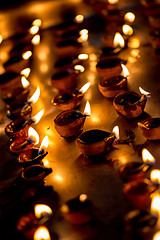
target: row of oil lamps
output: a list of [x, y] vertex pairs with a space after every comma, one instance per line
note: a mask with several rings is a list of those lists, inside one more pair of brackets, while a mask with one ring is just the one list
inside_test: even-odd
[[[66, 36], [71, 36], [71, 31], [75, 30], [75, 24], [69, 22], [67, 28], [65, 24], [59, 25], [56, 32], [57, 45], [56, 48], [57, 53], [60, 57], [55, 66], [58, 70], [52, 77], [51, 81], [54, 87], [60, 90], [60, 94], [52, 100], [53, 104], [63, 111], [55, 118], [55, 128], [61, 137], [72, 137], [79, 136], [76, 140], [77, 146], [84, 155], [91, 156], [99, 154], [104, 154], [112, 148], [116, 139], [115, 129], [112, 133], [95, 129], [81, 133], [82, 132], [85, 118], [91, 114], [85, 109], [83, 114], [74, 109], [81, 101], [85, 92], [91, 83], [88, 83], [78, 91], [72, 88], [76, 85], [75, 78], [77, 73], [70, 69], [66, 71], [66, 67], [77, 66], [82, 57], [86, 58], [85, 54], [75, 58], [81, 47], [80, 43], [87, 40], [87, 30], [83, 31], [84, 35], [80, 35], [80, 42], [75, 41], [75, 31], [71, 39], [66, 40]], [[18, 155], [17, 159], [23, 165], [22, 178], [28, 181], [40, 181], [53, 170], [36, 163], [40, 163], [47, 153], [46, 148], [43, 143], [47, 140], [46, 136], [42, 142], [42, 146], [37, 150], [32, 147], [39, 142], [35, 138], [35, 131], [29, 126], [38, 122], [43, 114], [43, 110], [39, 112], [36, 116], [31, 117], [32, 106], [38, 99], [40, 92], [39, 87], [30, 99], [28, 99], [29, 87], [26, 79], [26, 72], [30, 69], [26, 69], [19, 74], [15, 75], [11, 71], [17, 67], [17, 50], [14, 42], [14, 46], [10, 53], [12, 57], [4, 65], [6, 72], [1, 75], [1, 87], [3, 98], [7, 104], [7, 116], [14, 120], [5, 127], [6, 134], [13, 140], [8, 150], [13, 154]], [[105, 54], [100, 59], [97, 64], [97, 71], [101, 79], [98, 85], [100, 91], [104, 97], [110, 98], [114, 98], [113, 104], [118, 114], [122, 115], [129, 119], [137, 117], [143, 112], [147, 98], [150, 94], [141, 89], [142, 95], [136, 93], [131, 91], [125, 91], [127, 87], [127, 79], [128, 75], [124, 77], [121, 73], [125, 67], [122, 60], [112, 55], [107, 57], [105, 51], [118, 52], [124, 47], [119, 43], [114, 46], [108, 46], [108, 40], [104, 50]], [[124, 191], [126, 195], [137, 209], [146, 209], [150, 201], [150, 194], [158, 188], [152, 182], [145, 179], [147, 170], [151, 168], [150, 154], [146, 158], [147, 163], [129, 163], [119, 169], [119, 173], [123, 180], [130, 182], [125, 184]], [[67, 220], [74, 224], [83, 224], [91, 220], [92, 216], [91, 205], [85, 194], [81, 194], [78, 198], [70, 201], [66, 204], [62, 206], [61, 210]], [[159, 135], [158, 131], [159, 125], [159, 119], [150, 119], [138, 124], [139, 128], [147, 139], [159, 139]], [[46, 228], [40, 228], [32, 234], [27, 238], [42, 239], [50, 239], [49, 233]], [[150, 219], [158, 219], [153, 217], [147, 212], [138, 212], [139, 218], [137, 214], [134, 218], [127, 217], [133, 222], [135, 218], [143, 222], [148, 215], [148, 222], [145, 224], [150, 224]], [[27, 88], [22, 91], [17, 89], [17, 84], [21, 75], [25, 75], [22, 78], [25, 83]], [[37, 219], [52, 213], [52, 210], [45, 206], [45, 209]], [[24, 230], [22, 222], [26, 220], [24, 215], [19, 221], [17, 228], [22, 231]], [[27, 51], [27, 58], [23, 53], [23, 60], [28, 60], [32, 53]], [[18, 64], [21, 67], [16, 71], [20, 72], [24, 67], [28, 66], [25, 61], [25, 65]], [[35, 220], [35, 216], [31, 214], [28, 221]], [[10, 92], [6, 91], [9, 85]], [[135, 181], [130, 181], [136, 178], [139, 179]], [[73, 54], [71, 58], [66, 56]], [[72, 208], [72, 214], [68, 213]], [[17, 47], [21, 46], [19, 41]], [[37, 26], [34, 22], [33, 26]], [[150, 180], [154, 181], [154, 177]], [[131, 34], [127, 33], [128, 37]], [[140, 193], [137, 192], [140, 188]], [[42, 232], [45, 232], [45, 237]], [[13, 42], [9, 39], [10, 43]]]

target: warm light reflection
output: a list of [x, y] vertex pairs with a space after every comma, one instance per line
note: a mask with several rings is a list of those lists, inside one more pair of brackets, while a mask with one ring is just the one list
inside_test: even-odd
[[85, 71], [85, 68], [81, 65], [75, 65], [74, 68], [76, 71], [83, 72]]
[[49, 140], [48, 136], [45, 136], [43, 139], [38, 152], [40, 153], [41, 152], [46, 151], [46, 150], [48, 146]]
[[84, 115], [90, 116], [91, 114], [91, 108], [89, 102], [90, 101], [87, 101], [85, 107], [84, 111]]
[[31, 69], [30, 68], [26, 68], [24, 69], [20, 72], [22, 76], [23, 75], [26, 77], [28, 77], [30, 73]]
[[80, 42], [87, 41], [88, 39], [88, 30], [87, 29], [83, 29], [79, 32], [80, 36], [78, 40]]
[[91, 83], [89, 82], [85, 84], [79, 91], [84, 94], [88, 89], [90, 87]]
[[78, 57], [79, 60], [84, 60], [88, 59], [88, 54], [79, 54]]
[[152, 196], [151, 203], [151, 213], [159, 216], [160, 210], [160, 193], [157, 192], [151, 195]]
[[117, 126], [115, 126], [112, 131], [112, 132], [115, 136], [118, 141], [119, 138], [119, 127]]
[[54, 178], [56, 181], [61, 182], [63, 181], [63, 178], [59, 175], [55, 175]]
[[34, 234], [33, 239], [34, 240], [51, 240], [50, 235], [48, 230], [45, 226], [41, 226], [39, 227], [38, 227]]
[[27, 101], [31, 104], [35, 104], [33, 103], [37, 102], [38, 99], [40, 95], [40, 89], [38, 86], [36, 90], [30, 99]]
[[156, 161], [154, 157], [152, 155], [148, 150], [144, 148], [142, 151], [142, 158], [144, 163], [145, 161], [145, 163], [153, 165]]
[[140, 44], [140, 42], [137, 38], [133, 37], [132, 36], [129, 40], [128, 45], [129, 48], [139, 48]]
[[26, 52], [22, 54], [22, 58], [26, 60], [30, 58], [32, 56], [32, 52], [30, 51], [26, 51]]
[[140, 56], [140, 51], [138, 49], [135, 49], [131, 50], [131, 55], [136, 58], [139, 58]]
[[126, 24], [125, 24], [122, 26], [122, 30], [125, 35], [130, 36], [133, 34], [133, 28], [130, 26]]
[[40, 66], [40, 70], [43, 74], [44, 73], [48, 72], [49, 67], [48, 64], [49, 63], [42, 63]]
[[111, 4], [115, 4], [119, 2], [119, 0], [109, 0], [107, 1]]
[[34, 207], [34, 212], [37, 219], [38, 217], [38, 219], [42, 217], [45, 217], [47, 215], [51, 215], [52, 214], [52, 210], [48, 205], [42, 204], [36, 204]]
[[145, 95], [149, 97], [151, 96], [151, 93], [146, 91], [140, 87], [139, 86], [139, 90], [143, 96], [144, 95]]
[[32, 141], [31, 142], [35, 143], [33, 144], [36, 145], [39, 143], [39, 136], [35, 129], [34, 130], [31, 126], [28, 131], [28, 139]]
[[0, 45], [2, 43], [3, 39], [2, 35], [0, 35]]
[[125, 46], [125, 42], [124, 39], [121, 34], [117, 32], [114, 37], [113, 44], [114, 47], [119, 47], [123, 48]]
[[122, 75], [125, 77], [129, 77], [130, 75], [130, 74], [127, 68], [124, 64], [121, 64], [122, 70]]
[[42, 23], [41, 19], [35, 19], [32, 23], [32, 25], [40, 27]]
[[151, 181], [156, 182], [158, 182], [160, 185], [160, 170], [159, 169], [155, 169], [151, 171], [150, 176]]
[[159, 231], [155, 233], [153, 237], [153, 240], [160, 240], [160, 231]]
[[42, 117], [44, 113], [44, 109], [42, 110], [33, 117], [32, 118], [33, 122], [36, 124], [39, 122]]
[[61, 212], [64, 213], [69, 213], [70, 209], [69, 211], [69, 208], [67, 204], [63, 204], [61, 207]]
[[42, 161], [44, 166], [47, 167], [49, 166], [49, 161], [47, 159], [43, 159]]
[[87, 195], [86, 194], [82, 194], [79, 196], [79, 200], [82, 202], [85, 202], [87, 199]]
[[84, 19], [84, 16], [82, 15], [78, 15], [75, 17], [75, 21], [78, 23], [82, 23]]
[[130, 22], [130, 23], [134, 22], [135, 18], [135, 15], [131, 12], [127, 12], [124, 17], [124, 20]]
[[40, 42], [40, 34], [39, 36], [38, 34], [34, 36], [31, 41], [33, 43], [31, 44], [38, 45]]
[[27, 88], [30, 84], [28, 80], [23, 76], [21, 77], [21, 81], [23, 88]]
[[97, 123], [100, 121], [100, 117], [94, 113], [92, 113], [91, 118], [92, 122]]
[[35, 34], [39, 31], [39, 27], [34, 25], [35, 26], [32, 26], [29, 30], [30, 34], [34, 35]]

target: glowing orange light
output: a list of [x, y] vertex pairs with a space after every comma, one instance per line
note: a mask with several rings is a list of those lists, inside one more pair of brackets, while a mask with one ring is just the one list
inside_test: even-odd
[[155, 233], [153, 237], [153, 240], [160, 240], [160, 231], [159, 231]]
[[91, 83], [89, 82], [85, 84], [79, 91], [84, 94], [88, 89], [90, 87]]
[[35, 19], [32, 23], [32, 25], [40, 27], [42, 23], [41, 19]]
[[113, 134], [115, 135], [116, 139], [119, 139], [119, 127], [117, 126], [115, 126], [112, 131]]
[[20, 72], [22, 76], [23, 75], [26, 77], [28, 77], [30, 73], [31, 69], [30, 68], [26, 68], [24, 69]]
[[127, 12], [124, 17], [124, 20], [130, 22], [130, 23], [134, 22], [135, 18], [135, 15], [131, 12]]
[[89, 101], [87, 101], [85, 107], [84, 111], [84, 115], [90, 116], [91, 114], [91, 110], [90, 106]]
[[114, 47], [118, 47], [123, 48], [125, 46], [125, 42], [124, 39], [121, 34], [117, 32], [114, 37], [113, 44]]
[[26, 52], [22, 54], [22, 58], [26, 60], [30, 58], [32, 56], [32, 52], [30, 51], [26, 51]]
[[143, 96], [144, 95], [145, 95], [149, 97], [151, 96], [151, 93], [146, 91], [140, 87], [139, 86], [139, 90]]
[[35, 34], [39, 31], [39, 27], [34, 25], [35, 26], [32, 26], [29, 30], [30, 34], [34, 35]]
[[119, 2], [119, 0], [109, 0], [107, 1], [111, 4], [115, 4]]
[[88, 59], [88, 54], [79, 54], [78, 57], [79, 60], [84, 60]]
[[34, 36], [31, 41], [33, 43], [31, 44], [38, 45], [40, 42], [40, 34], [39, 36], [38, 34]]
[[39, 227], [38, 227], [34, 234], [33, 239], [34, 240], [51, 240], [50, 235], [48, 230], [45, 226], [41, 226]]
[[148, 150], [144, 148], [142, 151], [142, 156], [143, 162], [144, 162], [148, 164], [152, 164], [153, 165], [156, 161], [154, 157], [152, 155]]
[[156, 182], [158, 182], [160, 185], [160, 170], [159, 169], [155, 169], [151, 171], [150, 176], [151, 181]]
[[2, 35], [0, 35], [0, 45], [2, 43], [3, 39]]
[[38, 217], [38, 219], [47, 215], [51, 215], [52, 214], [52, 210], [48, 205], [42, 204], [36, 204], [34, 207], [34, 212], [37, 219]]
[[130, 75], [130, 74], [127, 68], [124, 64], [121, 64], [122, 70], [122, 75], [125, 77], [129, 77]]
[[27, 88], [30, 84], [28, 80], [23, 76], [21, 77], [21, 81], [23, 88]]
[[139, 48], [140, 44], [140, 43], [139, 39], [135, 38], [136, 37], [132, 37], [129, 39], [128, 46], [130, 48]]
[[79, 196], [79, 200], [82, 202], [85, 202], [87, 199], [87, 195], [86, 194], [82, 194]]
[[33, 117], [32, 118], [32, 119], [36, 125], [38, 122], [39, 122], [42, 117], [44, 113], [44, 109], [42, 110]]
[[159, 215], [160, 209], [160, 193], [155, 193], [152, 195], [151, 206], [151, 210], [152, 214]]
[[88, 30], [87, 29], [83, 29], [79, 32], [80, 34], [80, 36], [78, 40], [80, 42], [87, 41], [88, 39]]
[[42, 161], [44, 166], [47, 167], [49, 166], [49, 161], [47, 159], [43, 159]]
[[82, 15], [77, 15], [75, 18], [75, 22], [80, 23], [82, 23], [84, 19], [84, 16]]
[[39, 142], [39, 136], [35, 129], [34, 130], [31, 126], [28, 131], [28, 139], [29, 139], [35, 144], [33, 145], [37, 145]]
[[36, 90], [30, 99], [27, 101], [31, 104], [35, 104], [33, 103], [37, 102], [38, 99], [40, 95], [40, 89], [38, 86]]
[[45, 136], [42, 141], [41, 145], [39, 149], [39, 152], [44, 151], [46, 150], [48, 146], [49, 140], [48, 136]]
[[126, 24], [125, 24], [122, 26], [122, 30], [125, 35], [130, 36], [133, 34], [133, 28], [130, 26]]
[[81, 65], [75, 65], [74, 68], [76, 71], [83, 72], [85, 71], [85, 68]]

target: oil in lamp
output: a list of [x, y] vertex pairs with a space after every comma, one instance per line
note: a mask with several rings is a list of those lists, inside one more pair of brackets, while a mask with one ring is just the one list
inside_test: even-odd
[[103, 96], [107, 98], [113, 98], [120, 93], [124, 92], [127, 88], [127, 78], [129, 75], [129, 74], [128, 70], [124, 64], [121, 64], [121, 66], [123, 70], [124, 73], [120, 75], [115, 76], [107, 79], [106, 80], [102, 79], [100, 81], [98, 84], [99, 89]]
[[142, 135], [149, 140], [159, 140], [160, 138], [160, 132], [159, 134], [160, 126], [160, 118], [158, 117], [154, 117], [156, 118], [149, 118], [141, 122], [138, 122], [138, 127]]
[[28, 130], [30, 126], [32, 123], [37, 124], [40, 120], [44, 112], [44, 110], [41, 110], [40, 112], [35, 115], [35, 116], [30, 118], [26, 120], [27, 119], [20, 118], [13, 121], [6, 126], [5, 131], [6, 135], [13, 139], [16, 138], [24, 138], [28, 136]]
[[85, 120], [87, 116], [90, 116], [90, 105], [88, 101], [87, 100], [83, 115], [80, 111], [73, 109], [64, 111], [57, 115], [57, 116], [54, 120], [55, 128], [61, 137], [74, 137], [78, 135], [82, 132]]
[[123, 93], [118, 94], [114, 99], [113, 101], [113, 105], [115, 108], [118, 114], [127, 118], [130, 119], [138, 117], [143, 112], [145, 105], [147, 101], [147, 97], [150, 97], [151, 95], [150, 93], [145, 91], [141, 88], [139, 88], [141, 95], [133, 91], [127, 91]]
[[11, 152], [13, 155], [17, 155], [31, 148], [35, 145], [39, 143], [39, 136], [37, 132], [31, 127], [28, 130], [28, 137], [26, 138], [16, 138], [14, 139], [9, 147], [10, 154]]
[[79, 105], [83, 98], [84, 94], [88, 89], [90, 86], [90, 82], [87, 82], [80, 90], [72, 89], [68, 89], [65, 91], [63, 91], [60, 93], [51, 101], [55, 107], [56, 106], [59, 109], [64, 111], [67, 110], [73, 109], [77, 107]]
[[70, 200], [61, 206], [61, 212], [66, 220], [72, 224], [75, 225], [81, 225], [86, 224], [91, 221], [91, 220], [93, 216], [91, 203], [88, 198], [86, 194], [82, 194], [75, 198]]
[[117, 126], [115, 127], [114, 127], [112, 132], [108, 132], [103, 130], [95, 129], [89, 130], [82, 133], [80, 135], [76, 140], [77, 147], [78, 147], [82, 154], [89, 156], [93, 156], [97, 155], [104, 154], [113, 148], [113, 143], [116, 138], [115, 136], [114, 129], [118, 127]]
[[121, 178], [125, 181], [130, 181], [135, 180], [141, 178], [145, 178], [148, 170], [155, 164], [155, 159], [150, 153], [147, 149], [143, 149], [142, 152], [142, 156], [143, 162], [129, 162], [123, 165], [119, 168], [119, 173]]
[[48, 136], [47, 137], [46, 135], [42, 141], [41, 145], [39, 149], [37, 148], [33, 148], [33, 147], [25, 151], [20, 154], [19, 154], [17, 158], [19, 163], [24, 167], [25, 167], [35, 164], [42, 164], [42, 160], [48, 153], [46, 149], [47, 149], [48, 145]]

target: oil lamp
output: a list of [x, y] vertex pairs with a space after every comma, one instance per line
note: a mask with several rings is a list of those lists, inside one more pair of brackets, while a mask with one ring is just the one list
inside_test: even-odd
[[11, 59], [14, 55], [15, 56], [23, 55], [25, 52], [30, 51], [32, 52], [33, 50], [33, 45], [31, 43], [25, 42], [21, 42], [23, 43], [18, 44], [12, 48], [9, 52], [9, 56]]
[[42, 141], [41, 145], [39, 149], [37, 148], [33, 148], [33, 147], [25, 151], [20, 154], [19, 154], [17, 158], [19, 163], [24, 167], [25, 167], [35, 164], [42, 164], [42, 160], [48, 153], [46, 149], [47, 149], [48, 145], [48, 136], [47, 137], [46, 135]]
[[77, 61], [77, 55], [72, 57], [68, 56], [64, 57], [57, 59], [57, 60], [54, 65], [54, 67], [56, 71], [56, 72], [61, 71], [68, 69], [68, 68], [73, 69], [74, 66], [76, 61]]
[[114, 35], [114, 36], [106, 34], [105, 33], [102, 37], [102, 41], [105, 47], [111, 50], [112, 50], [112, 52], [113, 54], [118, 53], [125, 47], [125, 41], [122, 35], [118, 32], [117, 31]]
[[77, 30], [77, 24], [74, 24], [76, 23], [72, 20], [68, 21], [66, 21], [59, 24], [55, 26], [54, 33], [56, 38], [57, 37], [58, 37], [62, 35], [67, 32]]
[[31, 148], [35, 145], [39, 143], [39, 137], [37, 132], [31, 127], [28, 130], [28, 137], [26, 138], [16, 138], [14, 139], [9, 147], [10, 154], [11, 152], [13, 155], [17, 155]]
[[120, 93], [125, 91], [127, 88], [127, 78], [129, 75], [128, 69], [126, 68], [124, 64], [121, 64], [121, 66], [123, 70], [124, 74], [119, 75], [106, 79], [107, 80], [101, 79], [98, 85], [100, 91], [104, 97], [109, 98], [113, 98]]
[[79, 54], [80, 52], [81, 47], [82, 49], [82, 45], [79, 41], [78, 43], [78, 40], [72, 39], [68, 39], [70, 40], [64, 40], [56, 44], [55, 49], [56, 52], [58, 56], [74, 56]]
[[13, 121], [6, 126], [5, 131], [6, 135], [9, 136], [9, 137], [14, 139], [15, 138], [21, 138], [25, 137], [24, 138], [28, 136], [28, 130], [30, 126], [32, 123], [37, 124], [40, 120], [44, 112], [44, 110], [41, 110], [40, 112], [35, 115], [35, 116], [28, 119], [27, 120], [22, 118], [17, 119]]
[[141, 122], [138, 122], [138, 127], [142, 135], [149, 140], [159, 140], [160, 138], [160, 132], [159, 134], [160, 126], [160, 118], [158, 117], [154, 117], [156, 118], [149, 118]]
[[60, 136], [65, 137], [74, 137], [78, 135], [82, 132], [85, 120], [87, 116], [90, 116], [90, 105], [88, 101], [87, 100], [86, 105], [83, 114], [77, 110], [75, 110], [73, 109], [64, 111], [57, 115], [57, 116], [54, 120], [55, 128], [60, 135]]
[[70, 200], [61, 206], [61, 212], [66, 220], [70, 222], [71, 224], [76, 225], [81, 225], [86, 224], [91, 221], [93, 215], [92, 210], [91, 202], [88, 199], [87, 195], [86, 194], [82, 194], [75, 198]]
[[112, 132], [108, 132], [103, 130], [95, 129], [90, 130], [86, 131], [85, 132], [80, 134], [76, 141], [77, 146], [81, 152], [83, 154], [89, 156], [93, 156], [101, 154], [104, 154], [113, 148], [113, 143], [116, 138], [114, 132], [115, 127]]
[[118, 114], [123, 116], [129, 119], [138, 117], [143, 111], [146, 103], [147, 101], [147, 97], [150, 97], [151, 95], [150, 93], [145, 91], [141, 88], [139, 88], [141, 92], [141, 95], [133, 91], [127, 91], [123, 93], [118, 94], [114, 99], [113, 102], [113, 104]]
[[123, 165], [119, 168], [119, 172], [120, 176], [124, 181], [128, 181], [135, 180], [141, 178], [145, 178], [146, 175], [148, 170], [155, 164], [155, 159], [150, 153], [147, 149], [143, 149], [142, 151], [142, 155], [143, 163], [139, 162], [130, 162]]
[[90, 86], [90, 82], [88, 82], [79, 90], [73, 89], [69, 89], [65, 91], [63, 91], [59, 94], [51, 101], [55, 107], [56, 106], [59, 109], [65, 111], [63, 110], [68, 110], [76, 108], [80, 103], [81, 102], [85, 92], [87, 91]]

